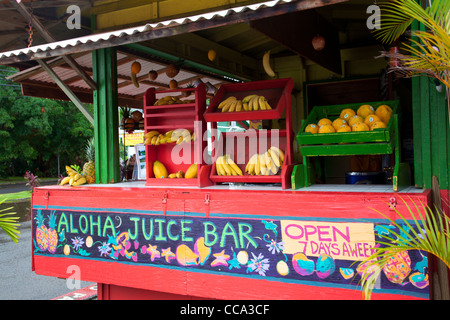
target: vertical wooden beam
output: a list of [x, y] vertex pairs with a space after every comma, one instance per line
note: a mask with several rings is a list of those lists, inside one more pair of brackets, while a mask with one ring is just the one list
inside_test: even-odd
[[119, 142], [118, 125], [119, 120], [118, 109], [117, 70], [117, 54], [115, 48], [107, 48], [93, 51], [92, 55], [94, 80], [97, 84], [97, 90], [95, 90], [93, 95], [94, 107], [94, 117], [95, 147], [96, 183], [103, 184], [120, 182]]

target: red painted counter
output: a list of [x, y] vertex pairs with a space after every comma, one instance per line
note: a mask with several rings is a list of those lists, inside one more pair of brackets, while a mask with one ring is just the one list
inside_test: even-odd
[[[99, 299], [147, 298], [152, 299], [202, 298], [211, 299], [362, 299], [362, 294], [358, 282], [358, 260], [368, 255], [379, 230], [377, 226], [390, 224], [375, 209], [396, 217], [393, 206], [404, 215], [409, 216], [402, 198], [408, 203], [417, 202], [430, 203], [430, 192], [419, 190], [399, 193], [362, 191], [351, 192], [288, 190], [274, 187], [229, 189], [225, 187], [191, 188], [167, 188], [145, 187], [136, 183], [102, 186], [56, 186], [35, 188], [32, 199], [33, 226], [32, 269], [38, 274], [63, 278], [74, 277], [71, 270], [75, 267], [81, 280], [99, 283]], [[420, 252], [412, 252], [407, 270], [397, 269], [401, 279], [396, 282], [392, 275], [385, 276], [372, 299], [429, 299], [429, 286], [424, 282], [418, 283], [411, 280], [414, 273], [426, 273], [427, 259]]]

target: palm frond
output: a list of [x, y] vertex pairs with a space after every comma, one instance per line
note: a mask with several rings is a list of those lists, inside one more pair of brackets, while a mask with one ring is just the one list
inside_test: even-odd
[[370, 299], [377, 280], [383, 269], [391, 258], [403, 251], [416, 250], [424, 251], [440, 259], [450, 270], [450, 237], [448, 232], [450, 225], [450, 219], [440, 210], [436, 208], [432, 209], [423, 203], [418, 204], [413, 201], [415, 210], [408, 205], [406, 201], [402, 199], [405, 204], [411, 218], [406, 218], [396, 209], [399, 220], [393, 221], [384, 213], [377, 211], [394, 225], [400, 231], [397, 232], [384, 228], [389, 231], [388, 235], [380, 234], [382, 241], [377, 241], [378, 247], [374, 249], [374, 253], [360, 263], [365, 267], [360, 281], [364, 299]]
[[[18, 221], [19, 217], [15, 216], [16, 212], [8, 212], [0, 214], [0, 228], [16, 243], [18, 242], [19, 238], [20, 232], [18, 228], [20, 224], [16, 222]], [[0, 210], [0, 212], [4, 212], [12, 209], [12, 207], [8, 207], [10, 208], [5, 208]], [[4, 203], [7, 200], [5, 199], [1, 200], [0, 201], [0, 205]]]

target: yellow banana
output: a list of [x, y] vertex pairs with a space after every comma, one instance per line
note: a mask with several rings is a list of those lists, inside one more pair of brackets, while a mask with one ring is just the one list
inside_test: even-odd
[[240, 100], [237, 101], [235, 112], [236, 110], [237, 112], [242, 111], [243, 102]]
[[275, 75], [275, 73], [272, 68], [270, 64], [270, 50], [266, 52], [265, 53], [262, 59], [262, 61], [263, 67], [265, 71], [269, 77], [274, 77]]
[[223, 157], [218, 157], [216, 160], [216, 168], [217, 174], [222, 176], [225, 175], [226, 175], [226, 173], [222, 166], [221, 162], [221, 158]]
[[247, 102], [243, 102], [243, 106], [242, 106], [244, 111], [249, 111], [249, 107]]
[[242, 99], [242, 102], [245, 103], [249, 103], [250, 100], [256, 96], [258, 95], [255, 94], [250, 94], [252, 95], [248, 95]]
[[260, 175], [261, 171], [261, 166], [259, 154], [257, 154], [256, 161], [255, 169], [255, 173], [256, 175]]
[[69, 180], [72, 178], [69, 176], [64, 178], [63, 178], [61, 182], [60, 181], [60, 185], [64, 185], [69, 183]]
[[146, 145], [151, 144], [151, 139], [147, 139], [149, 138], [145, 139], [144, 144]]
[[76, 181], [80, 179], [82, 177], [84, 177], [79, 173], [78, 173], [74, 175], [74, 181]]
[[153, 131], [150, 131], [144, 135], [144, 138], [147, 139], [151, 139], [153, 136], [158, 135], [159, 135], [159, 132], [155, 130], [151, 130]]
[[171, 130], [165, 133], [163, 134], [167, 137], [170, 137], [174, 131], [175, 130]]
[[232, 171], [230, 166], [226, 163], [224, 156], [222, 156], [220, 162], [220, 163], [222, 166], [222, 167], [226, 174], [224, 174], [230, 176], [232, 175]]
[[277, 167], [280, 167], [281, 165], [280, 159], [279, 158], [278, 153], [271, 148], [267, 151], [270, 154], [272, 161]]
[[236, 101], [236, 99], [231, 99], [233, 100], [229, 100], [224, 106], [223, 105], [222, 112], [228, 112], [229, 108], [230, 108], [234, 101]]
[[280, 166], [281, 164], [284, 160], [285, 156], [283, 151], [280, 149], [274, 146], [273, 145], [270, 149], [272, 153], [272, 150], [275, 151], [276, 154], [280, 161]]
[[176, 143], [177, 145], [183, 142], [183, 136], [181, 136], [177, 139]]
[[271, 110], [272, 108], [268, 102], [266, 98], [264, 101], [266, 108], [266, 110]]
[[236, 100], [236, 97], [232, 96], [229, 97], [221, 102], [219, 103], [218, 108], [218, 109], [222, 109], [226, 104], [232, 100]]
[[278, 171], [279, 166], [276, 166], [274, 161], [270, 160], [270, 166], [268, 166], [269, 172], [269, 174], [273, 174], [276, 175]]
[[257, 96], [253, 98], [252, 97], [250, 104], [251, 102], [251, 109], [255, 111], [257, 111], [259, 109], [258, 100], [258, 96]]
[[255, 174], [256, 159], [258, 155], [256, 152], [249, 160], [247, 164], [246, 169], [245, 171], [252, 175]]
[[233, 161], [229, 155], [226, 155], [226, 160], [227, 162], [230, 166], [235, 173], [236, 171], [236, 175], [240, 175], [241, 176], [243, 175], [242, 171], [237, 164]]
[[266, 110], [266, 106], [264, 101], [265, 99], [265, 97], [264, 96], [260, 96], [258, 99], [258, 101], [259, 109], [264, 110]]
[[177, 178], [177, 173], [171, 173], [171, 175], [170, 173], [168, 177], [171, 178]]
[[177, 172], [176, 175], [177, 178], [184, 178], [185, 177], [185, 173], [184, 172], [180, 170], [180, 171]]
[[234, 112], [236, 108], [237, 102], [237, 100], [234, 100], [231, 104], [228, 110], [228, 112]]
[[75, 180], [74, 181], [74, 177], [71, 177], [69, 181], [69, 185], [72, 186]]
[[74, 186], [81, 185], [86, 183], [86, 181], [85, 177], [82, 177], [77, 180], [73, 182], [72, 186]]
[[151, 145], [155, 145], [158, 138], [158, 135], [156, 135], [152, 137], [151, 141]]

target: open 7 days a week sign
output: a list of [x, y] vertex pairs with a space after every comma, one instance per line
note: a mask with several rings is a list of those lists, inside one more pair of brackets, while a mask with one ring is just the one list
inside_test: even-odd
[[[334, 287], [357, 288], [364, 267], [360, 261], [371, 254], [381, 232], [398, 231], [394, 226], [381, 227], [375, 223], [307, 221], [294, 217], [281, 220], [277, 217], [261, 219], [250, 219], [246, 216], [223, 217], [224, 215], [211, 213], [207, 218], [204, 214], [180, 213], [164, 215], [160, 212], [139, 213], [94, 211], [50, 210], [34, 208], [33, 213], [34, 220], [33, 249], [34, 255], [88, 259], [113, 263], [124, 263], [184, 270], [195, 269], [209, 274], [234, 275], [277, 281], [314, 284], [319, 281]], [[428, 298], [427, 255], [419, 251], [406, 251], [395, 256], [383, 271], [376, 288], [402, 294]]]

